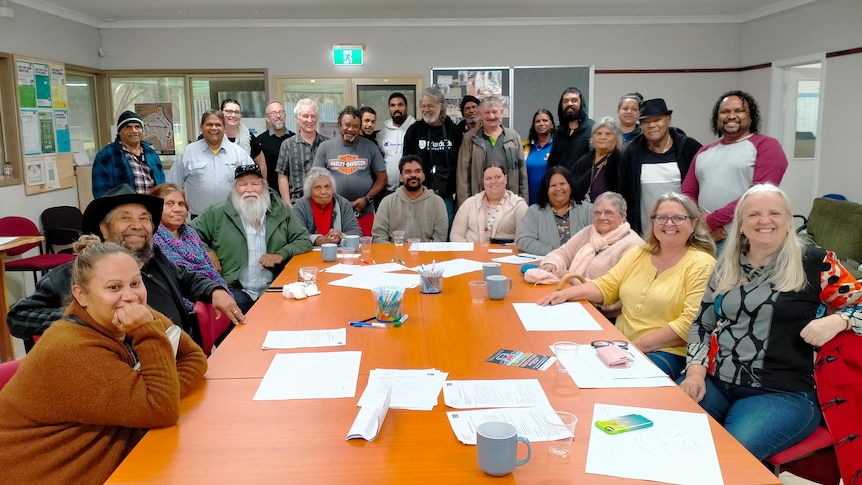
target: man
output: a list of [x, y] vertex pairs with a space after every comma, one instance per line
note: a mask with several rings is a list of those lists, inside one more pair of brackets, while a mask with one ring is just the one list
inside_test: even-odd
[[268, 103], [265, 108], [265, 116], [268, 130], [258, 135], [256, 139], [262, 150], [266, 165], [267, 181], [270, 187], [278, 188], [278, 175], [276, 167], [281, 146], [285, 140], [295, 135], [295, 133], [287, 129], [285, 122], [286, 116], [282, 102], [273, 100]]
[[407, 129], [404, 140], [404, 155], [417, 155], [423, 165], [424, 174], [428, 174], [427, 187], [443, 199], [447, 210], [449, 226], [454, 218], [455, 173], [457, 168], [458, 154], [464, 135], [457, 126], [444, 112], [445, 98], [439, 89], [432, 87], [424, 90], [420, 99], [420, 109], [422, 118]]
[[390, 94], [388, 102], [390, 115], [391, 118], [384, 123], [384, 128], [377, 134], [377, 142], [384, 156], [388, 181], [386, 189], [387, 194], [392, 193], [398, 187], [400, 176], [398, 169], [399, 163], [403, 153], [403, 141], [407, 130], [416, 120], [409, 115], [407, 99], [404, 94], [398, 92]]
[[525, 157], [520, 136], [516, 131], [502, 126], [503, 111], [501, 100], [496, 97], [487, 97], [482, 100], [479, 107], [482, 120], [482, 125], [464, 135], [458, 158], [456, 181], [456, 202], [458, 207], [471, 196], [483, 190], [484, 169], [491, 162], [498, 162], [504, 167], [507, 178], [507, 189], [526, 199], [528, 187]]
[[203, 241], [215, 254], [223, 276], [240, 308], [247, 312], [292, 257], [312, 250], [309, 234], [299, 221], [292, 209], [284, 205], [275, 191], [271, 191], [258, 165], [237, 166], [232, 191], [226, 200], [209, 208], [192, 223]]
[[556, 165], [573, 166], [575, 162], [590, 150], [590, 142], [592, 129], [594, 121], [588, 118], [580, 90], [575, 87], [569, 87], [562, 93], [558, 106], [558, 120], [559, 124], [553, 136], [553, 143], [548, 158], [548, 168]]
[[392, 231], [400, 230], [405, 232], [405, 238], [419, 238], [424, 241], [446, 241], [448, 237], [449, 223], [443, 199], [424, 186], [425, 174], [421, 158], [414, 155], [405, 155], [399, 162], [401, 186], [393, 193], [384, 198], [375, 217], [372, 233], [374, 243], [390, 242]]
[[304, 98], [298, 101], [294, 109], [294, 115], [299, 132], [298, 136], [290, 137], [282, 143], [279, 152], [276, 170], [278, 174], [278, 190], [284, 203], [290, 205], [303, 196], [303, 186], [305, 177], [315, 159], [315, 155], [320, 145], [328, 138], [317, 132], [319, 113], [319, 105], [314, 99]]
[[360, 136], [361, 136], [377, 144], [377, 135], [380, 131], [376, 129], [376, 112], [373, 108], [366, 106], [359, 109], [359, 112], [361, 116], [360, 129]]
[[657, 98], [645, 101], [642, 105], [639, 120], [642, 130], [627, 146], [621, 157], [619, 172], [619, 185], [621, 194], [626, 200], [628, 208], [627, 218], [633, 230], [642, 235], [651, 231], [650, 211], [656, 199], [665, 192], [680, 192], [681, 184], [688, 171], [692, 159], [701, 145], [696, 139], [687, 136], [681, 129], [671, 127], [673, 111], [668, 109], [664, 99]]
[[470, 95], [465, 95], [460, 102], [460, 110], [463, 118], [457, 125], [463, 134], [478, 127], [482, 121], [479, 112], [479, 105], [480, 101], [476, 96]]
[[725, 226], [731, 222], [738, 199], [751, 185], [769, 182], [779, 186], [788, 165], [788, 160], [778, 140], [759, 133], [760, 125], [760, 115], [757, 102], [750, 94], [742, 91], [730, 91], [721, 95], [715, 103], [712, 114], [713, 131], [720, 139], [701, 148], [694, 157], [682, 185], [682, 192], [697, 202], [702, 211], [701, 220], [709, 229], [713, 238], [718, 243], [726, 238]]
[[334, 175], [338, 194], [350, 201], [363, 234], [370, 236], [374, 218], [374, 208], [372, 202], [375, 196], [385, 189], [387, 182], [387, 167], [379, 149], [366, 139], [359, 136], [360, 116], [358, 110], [352, 106], [347, 106], [338, 116], [340, 138], [328, 140], [321, 144], [316, 154], [313, 166], [329, 169]]
[[160, 158], [149, 143], [142, 141], [143, 127], [141, 119], [133, 111], [125, 111], [119, 117], [117, 123], [117, 136], [114, 142], [106, 146], [98, 152], [95, 158], [92, 170], [92, 188], [94, 197], [101, 197], [109, 190], [121, 184], [126, 184], [132, 187], [136, 192], [145, 194], [152, 188], [165, 181], [165, 176]]
[[[164, 315], [199, 341], [200, 335], [195, 318], [186, 314], [183, 303], [184, 297], [192, 301], [211, 302], [217, 311], [226, 313], [231, 321], [236, 323], [245, 321], [245, 317], [228, 292], [207, 277], [171, 263], [152, 241], [154, 227], [161, 219], [163, 202], [161, 198], [144, 194], [136, 194], [130, 186], [122, 184], [106, 192], [102, 197], [94, 199], [85, 210], [82, 221], [83, 232], [101, 235], [103, 240], [123, 245], [133, 253], [142, 264], [141, 273], [147, 292], [147, 304]], [[68, 263], [50, 271], [37, 283], [35, 292], [12, 307], [7, 317], [11, 333], [15, 336], [23, 339], [42, 334], [53, 322], [61, 318], [71, 293], [71, 268], [73, 263]]]
[[231, 191], [234, 170], [238, 166], [254, 164], [249, 154], [239, 146], [226, 139], [223, 112], [216, 110], [207, 110], [202, 114], [200, 129], [204, 138], [188, 145], [183, 153], [178, 156], [166, 179], [185, 189], [192, 220], [210, 206], [221, 202]]

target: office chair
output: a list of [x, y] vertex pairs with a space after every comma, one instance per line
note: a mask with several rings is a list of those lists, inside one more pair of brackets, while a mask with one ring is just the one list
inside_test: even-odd
[[21, 362], [20, 360], [14, 360], [0, 364], [0, 390], [4, 387], [13, 376], [17, 370]]
[[[45, 239], [45, 248], [48, 253], [72, 253], [72, 246], [82, 234], [82, 213], [77, 207], [67, 206], [59, 206], [46, 209], [40, 214], [40, 220]], [[56, 246], [66, 246], [58, 251]]]
[[223, 337], [227, 334], [232, 327], [232, 323], [226, 314], [222, 312], [220, 317], [216, 318], [214, 307], [210, 304], [198, 301], [194, 307], [194, 311], [197, 317], [201, 337], [202, 349], [206, 355], [210, 355], [215, 344], [220, 342]]
[[783, 471], [787, 471], [799, 477], [825, 485], [838, 485], [840, 480], [840, 474], [831, 435], [827, 428], [822, 424], [810, 436], [799, 443], [764, 460], [777, 476]]

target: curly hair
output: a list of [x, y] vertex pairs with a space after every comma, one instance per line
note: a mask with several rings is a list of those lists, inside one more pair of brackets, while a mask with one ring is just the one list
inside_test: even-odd
[[743, 101], [743, 105], [748, 108], [751, 121], [750, 130], [751, 133], [758, 133], [760, 129], [760, 123], [761, 121], [759, 107], [757, 101], [749, 93], [738, 90], [732, 90], [721, 95], [717, 100], [712, 110], [711, 129], [719, 138], [722, 134], [718, 127], [718, 117], [720, 106], [724, 99], [730, 96], [734, 96], [738, 97]]

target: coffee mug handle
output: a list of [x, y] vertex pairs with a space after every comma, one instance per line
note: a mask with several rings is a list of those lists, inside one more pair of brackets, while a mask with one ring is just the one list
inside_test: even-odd
[[523, 460], [519, 460], [515, 462], [515, 466], [520, 466], [526, 464], [530, 460], [531, 456], [531, 445], [530, 441], [526, 438], [522, 437], [517, 437], [517, 441], [526, 444], [528, 452], [527, 456]]
[[513, 287], [513, 281], [511, 278], [507, 278], [507, 288], [506, 293], [510, 292]]

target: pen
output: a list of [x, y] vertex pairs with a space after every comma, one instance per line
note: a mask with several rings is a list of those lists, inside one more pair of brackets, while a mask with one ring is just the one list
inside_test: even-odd
[[359, 322], [349, 322], [349, 325], [356, 327], [367, 327], [380, 328], [384, 328], [388, 329], [389, 327], [386, 325], [381, 323]]
[[409, 315], [408, 314], [404, 314], [400, 320], [395, 323], [394, 327], [398, 328], [399, 327], [405, 322], [406, 322], [409, 317]]

